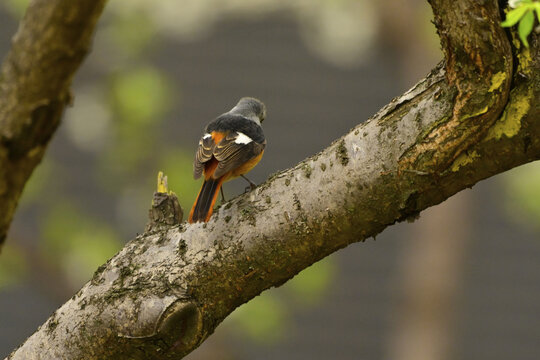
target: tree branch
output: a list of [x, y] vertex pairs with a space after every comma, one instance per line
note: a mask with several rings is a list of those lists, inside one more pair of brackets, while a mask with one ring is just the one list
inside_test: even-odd
[[540, 158], [540, 120], [538, 107], [533, 104], [538, 95], [539, 68], [538, 42], [535, 36], [533, 54], [525, 49], [515, 55], [520, 61], [518, 68], [523, 75], [515, 75], [513, 88], [503, 113], [487, 131], [483, 139], [465, 151], [446, 167], [435, 161], [437, 176], [414, 168], [403, 168], [399, 160], [410, 148], [420, 145], [425, 134], [443, 121], [453, 121], [445, 116], [456, 106], [452, 88], [442, 65], [411, 90], [387, 106], [365, 124], [361, 124], [322, 152], [290, 169], [275, 175], [254, 191], [236, 198], [219, 209], [208, 224], [182, 225], [141, 235], [126, 245], [122, 251], [98, 270], [91, 281], [63, 306], [25, 343], [8, 358], [11, 359], [55, 358], [74, 359], [178, 359], [196, 348], [230, 312], [265, 289], [280, 285], [314, 262], [349, 244], [377, 234], [389, 225], [410, 217], [487, 177], [524, 163]]
[[[540, 93], [540, 58], [538, 36], [533, 33], [530, 51], [514, 43], [515, 74], [508, 73], [509, 55], [504, 44], [477, 53], [486, 72], [481, 76], [474, 75], [478, 68], [472, 65], [460, 66], [460, 57], [439, 66], [412, 89], [388, 105], [367, 122], [358, 126], [326, 149], [292, 168], [274, 175], [256, 190], [233, 199], [218, 210], [209, 223], [156, 228], [134, 239], [118, 254], [97, 270], [92, 280], [58, 310], [19, 348], [7, 359], [178, 359], [193, 350], [213, 332], [218, 324], [237, 307], [271, 287], [280, 285], [314, 262], [349, 244], [374, 236], [393, 223], [416, 216], [420, 211], [436, 204], [483, 179], [524, 163], [540, 159], [540, 111], [536, 103]], [[477, 15], [477, 0], [462, 1], [453, 11], [465, 11], [459, 17], [437, 10], [439, 32], [456, 31], [456, 27], [442, 24], [473, 20]], [[495, 2], [483, 1], [490, 22], [499, 22]], [[471, 36], [467, 49], [485, 49], [484, 37]], [[484, 22], [473, 22], [468, 32], [485, 31]], [[442, 44], [460, 49], [459, 36]], [[491, 36], [500, 36], [497, 26], [489, 26]], [[434, 6], [447, 7], [447, 3], [433, 1]], [[451, 49], [446, 49], [447, 58], [453, 56]], [[497, 62], [492, 56], [506, 58]]]
[[73, 76], [89, 49], [92, 33], [106, 0], [33, 0], [29, 6], [17, 32], [13, 39], [11, 50], [5, 59], [0, 71], [0, 215], [0, 250], [4, 241], [18, 201], [25, 183], [42, 158], [49, 140], [58, 126], [65, 106], [70, 102], [69, 87]]
[[499, 10], [496, 1], [475, 1], [429, 0], [434, 12], [434, 21], [440, 38], [446, 61], [446, 73], [449, 95], [455, 96], [453, 106], [444, 116], [449, 118], [436, 124], [425, 133], [420, 141], [407, 151], [401, 160], [401, 168], [413, 167], [419, 170], [435, 173], [442, 171], [461, 154], [480, 139], [497, 118], [507, 101], [512, 73], [512, 54], [510, 44], [504, 30], [500, 25]]

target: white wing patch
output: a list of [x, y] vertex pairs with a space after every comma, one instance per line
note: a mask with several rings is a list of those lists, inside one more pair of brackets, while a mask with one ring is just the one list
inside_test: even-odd
[[241, 132], [237, 132], [238, 136], [236, 138], [234, 142], [237, 144], [247, 144], [253, 141], [252, 139], [243, 133]]
[[202, 137], [202, 139], [206, 139], [212, 136], [211, 134], [207, 133]]

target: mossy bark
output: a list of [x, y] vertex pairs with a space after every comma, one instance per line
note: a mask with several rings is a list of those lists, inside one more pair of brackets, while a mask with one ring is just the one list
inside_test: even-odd
[[[289, 169], [276, 174], [258, 188], [229, 202], [215, 213], [209, 223], [152, 228], [127, 244], [123, 250], [96, 271], [94, 277], [7, 359], [179, 359], [194, 349], [212, 333], [220, 322], [237, 307], [269, 288], [280, 285], [314, 262], [349, 244], [374, 236], [395, 222], [417, 217], [419, 212], [488, 177], [525, 163], [540, 159], [540, 112], [537, 101], [540, 97], [540, 45], [536, 33], [530, 36], [531, 49], [522, 48], [518, 42], [511, 42], [498, 26], [500, 20], [496, 1], [432, 1], [447, 60], [409, 91], [389, 104], [367, 122], [359, 125], [320, 153]], [[464, 34], [482, 34], [469, 37]]]

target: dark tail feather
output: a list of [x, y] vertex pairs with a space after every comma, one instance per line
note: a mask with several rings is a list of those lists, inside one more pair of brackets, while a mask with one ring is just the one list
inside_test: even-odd
[[216, 200], [223, 181], [223, 176], [222, 178], [216, 179], [209, 178], [209, 179], [204, 181], [198, 196], [191, 210], [188, 220], [189, 223], [192, 223], [202, 221], [207, 222], [212, 214], [214, 205]]

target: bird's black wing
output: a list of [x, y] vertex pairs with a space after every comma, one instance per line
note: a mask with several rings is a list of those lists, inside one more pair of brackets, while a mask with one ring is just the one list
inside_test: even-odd
[[194, 164], [194, 178], [197, 179], [201, 176], [206, 162], [212, 158], [213, 152], [215, 145], [213, 138], [208, 134], [206, 134], [200, 139], [197, 151], [195, 155]]
[[221, 140], [221, 142], [214, 147], [213, 154], [218, 161], [218, 165], [213, 175], [214, 178], [218, 178], [230, 171], [231, 171], [245, 164], [245, 163], [259, 155], [264, 149], [266, 141], [261, 144], [254, 141], [246, 135], [240, 132], [231, 132]]

